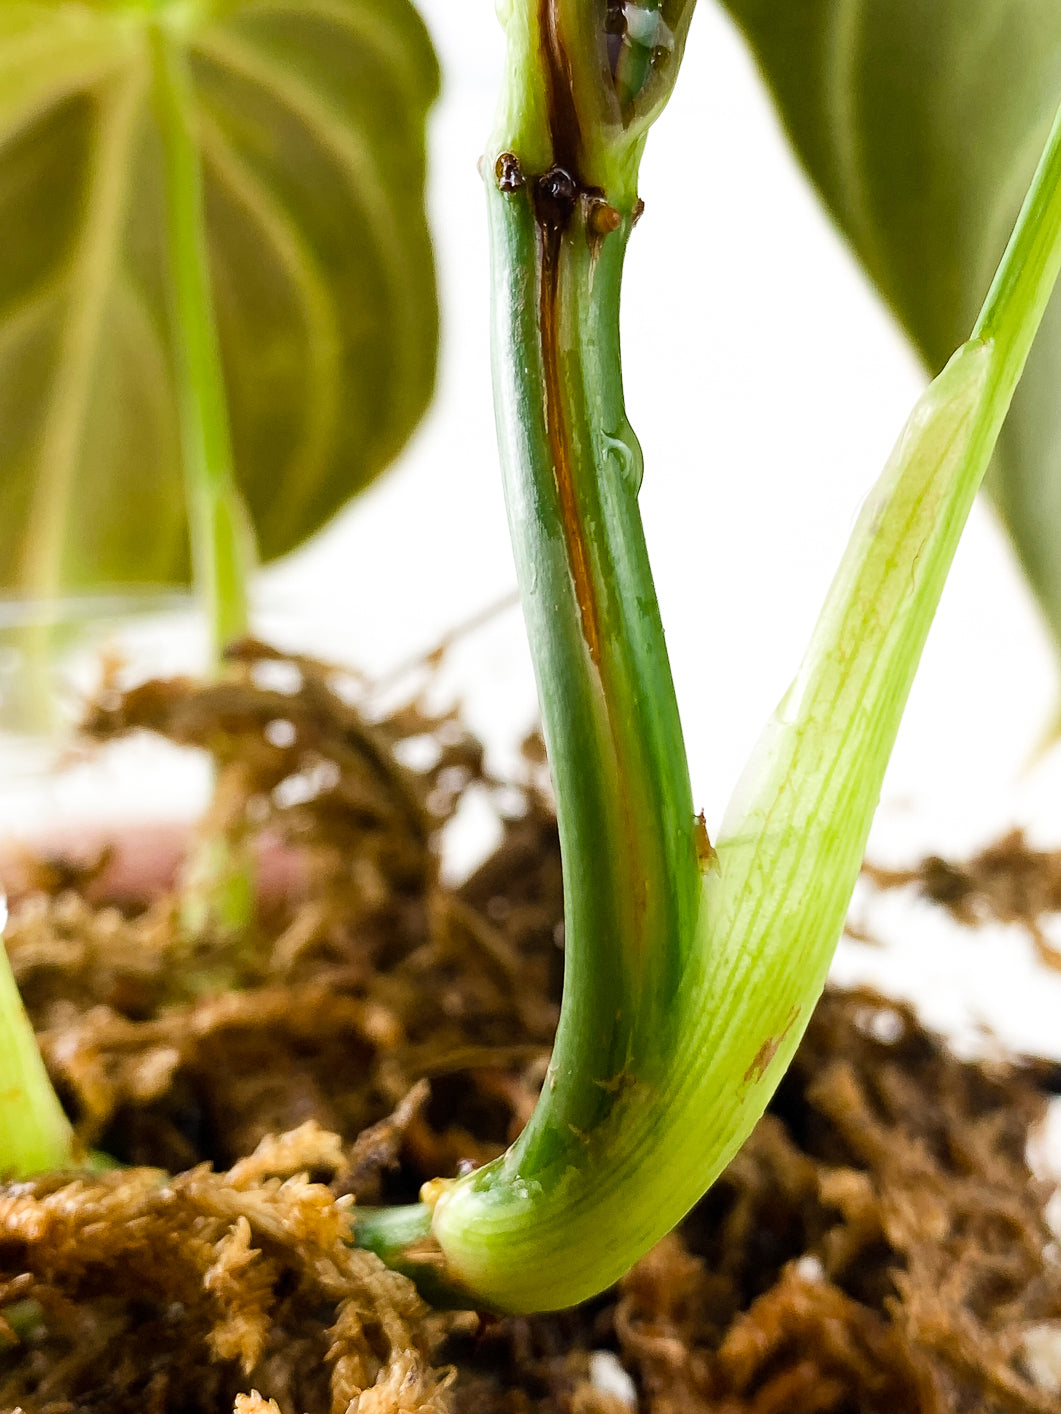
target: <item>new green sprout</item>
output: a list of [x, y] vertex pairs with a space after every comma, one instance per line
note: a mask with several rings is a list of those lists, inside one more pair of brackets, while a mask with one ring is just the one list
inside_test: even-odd
[[[917, 404], [878, 485], [864, 506], [800, 670], [744, 771], [713, 850], [698, 832], [664, 642], [637, 507], [642, 459], [623, 407], [618, 330], [622, 263], [637, 213], [636, 172], [646, 130], [673, 82], [691, 5], [623, 5], [624, 31], [607, 11], [572, 0], [514, 0], [504, 10], [510, 57], [500, 115], [484, 164], [493, 254], [495, 406], [508, 509], [552, 770], [564, 861], [567, 973], [556, 1046], [538, 1106], [523, 1134], [503, 1157], [470, 1175], [430, 1187], [420, 1208], [363, 1217], [361, 1236], [396, 1261], [413, 1235], [433, 1235], [452, 1291], [474, 1303], [518, 1312], [566, 1306], [603, 1290], [683, 1216], [725, 1166], [764, 1109], [808, 1022], [842, 928], [888, 757], [948, 568], [1061, 263], [1061, 115], [1056, 122], [1015, 232], [974, 332]], [[670, 35], [632, 86], [626, 57], [652, 16]]]

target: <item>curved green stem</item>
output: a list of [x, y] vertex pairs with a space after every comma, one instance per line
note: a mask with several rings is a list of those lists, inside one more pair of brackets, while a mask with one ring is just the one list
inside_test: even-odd
[[[859, 519], [798, 676], [751, 758], [712, 852], [695, 827], [677, 712], [637, 509], [640, 458], [623, 410], [617, 333], [619, 282], [633, 211], [622, 199], [587, 187], [570, 125], [553, 141], [554, 165], [535, 171], [503, 128], [487, 192], [494, 254], [494, 365], [498, 427], [509, 514], [554, 780], [565, 872], [567, 975], [555, 1051], [539, 1103], [523, 1135], [503, 1157], [475, 1173], [425, 1191], [450, 1286], [478, 1305], [518, 1311], [566, 1306], [603, 1289], [678, 1221], [721, 1171], [760, 1116], [809, 1019], [842, 927], [890, 751], [948, 568], [1061, 262], [1061, 116], [980, 327], [923, 396]], [[578, 106], [553, 94], [545, 108], [554, 123]], [[557, 64], [554, 42], [546, 90], [578, 65]], [[557, 171], [558, 146], [571, 166]]]
[[[637, 505], [642, 461], [623, 408], [618, 352], [618, 291], [631, 214], [602, 241], [587, 228], [593, 214], [582, 206], [564, 232], [541, 228], [530, 184], [510, 196], [492, 190], [489, 199], [495, 263], [495, 380], [507, 500], [553, 775], [565, 872], [566, 970], [562, 1016], [542, 1101], [520, 1139], [507, 1156], [457, 1187], [436, 1209], [435, 1233], [479, 1298], [510, 1305], [511, 1294], [491, 1290], [485, 1267], [503, 1246], [506, 1264], [524, 1268], [527, 1306], [549, 1304], [558, 1279], [581, 1288], [583, 1273], [600, 1263], [592, 1242], [572, 1251], [571, 1232], [588, 1231], [626, 1184], [626, 1170], [640, 1141], [638, 1117], [654, 1113], [681, 1022], [678, 1004], [697, 912], [698, 877], [694, 815], [680, 725]], [[467, 1201], [476, 1209], [474, 1223], [457, 1215]], [[607, 1241], [622, 1244], [621, 1229]]]

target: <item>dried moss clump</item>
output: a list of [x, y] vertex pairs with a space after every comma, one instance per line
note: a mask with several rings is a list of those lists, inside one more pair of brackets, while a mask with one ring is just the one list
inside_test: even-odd
[[[827, 994], [771, 1107], [742, 1152], [684, 1224], [612, 1291], [574, 1311], [534, 1319], [428, 1315], [408, 1285], [346, 1246], [350, 1201], [406, 1201], [426, 1179], [494, 1157], [525, 1123], [540, 1084], [557, 1014], [563, 965], [562, 890], [556, 831], [533, 750], [520, 789], [500, 791], [460, 723], [409, 708], [381, 716], [333, 669], [246, 646], [241, 679], [212, 689], [170, 682], [110, 696], [93, 717], [98, 736], [145, 726], [215, 752], [227, 775], [225, 826], [257, 845], [265, 901], [248, 940], [183, 938], [172, 893], [145, 900], [106, 859], [96, 871], [63, 858], [35, 871], [52, 890], [17, 905], [7, 941], [52, 1072], [84, 1139], [146, 1168], [74, 1183], [60, 1179], [0, 1190], [0, 1303], [18, 1340], [0, 1360], [0, 1409], [36, 1414], [325, 1414], [452, 1407], [456, 1414], [629, 1414], [715, 1414], [1061, 1414], [1061, 1395], [1043, 1350], [1061, 1348], [1061, 1259], [1045, 1213], [1050, 1191], [1028, 1171], [1027, 1142], [1058, 1080], [1056, 1067], [966, 1065], [925, 1032], [909, 1009], [868, 994]], [[488, 791], [505, 809], [501, 845], [467, 882], [452, 889], [439, 873], [438, 837], [467, 791]], [[946, 866], [935, 877], [1041, 881], [994, 895], [1031, 928], [1051, 901], [1058, 860], [1022, 859], [1014, 839], [998, 847], [999, 867]]]
[[437, 1374], [430, 1361], [438, 1333], [410, 1282], [350, 1245], [350, 1204], [307, 1173], [330, 1174], [343, 1165], [337, 1138], [311, 1124], [266, 1143], [223, 1175], [202, 1166], [172, 1178], [145, 1168], [71, 1180], [58, 1177], [9, 1187], [0, 1197], [0, 1305], [9, 1314], [3, 1332], [13, 1344], [16, 1322], [23, 1338], [0, 1364], [0, 1407], [63, 1414], [76, 1409], [135, 1414], [167, 1410], [196, 1414], [238, 1408], [328, 1409], [334, 1414], [441, 1414], [451, 1407], [444, 1393], [451, 1376]]
[[[313, 1119], [348, 1142], [392, 1112], [425, 1076], [433, 1081], [430, 1125], [412, 1116], [408, 1141], [427, 1170], [450, 1173], [461, 1158], [478, 1163], [498, 1153], [529, 1113], [556, 1022], [563, 953], [557, 944], [559, 881], [555, 825], [544, 798], [530, 783], [503, 791], [509, 810], [505, 844], [474, 880], [456, 891], [440, 882], [438, 838], [467, 791], [500, 792], [484, 767], [482, 749], [455, 720], [409, 706], [369, 719], [358, 682], [340, 670], [244, 644], [239, 675], [226, 683], [152, 682], [122, 694], [109, 689], [88, 721], [96, 740], [145, 729], [214, 753], [229, 787], [221, 794], [225, 829], [257, 844], [264, 902], [248, 938], [184, 937], [172, 879], [133, 878], [107, 861], [95, 873], [66, 858], [30, 872], [61, 887], [16, 901], [5, 938], [14, 970], [57, 1084], [77, 1120], [81, 1138], [125, 1161], [181, 1170], [204, 1160], [227, 1168], [263, 1138]], [[385, 1191], [366, 1175], [358, 1197], [377, 1202]], [[418, 770], [406, 764], [413, 748], [429, 763]], [[387, 1191], [395, 1198], [416, 1196], [399, 1182]]]

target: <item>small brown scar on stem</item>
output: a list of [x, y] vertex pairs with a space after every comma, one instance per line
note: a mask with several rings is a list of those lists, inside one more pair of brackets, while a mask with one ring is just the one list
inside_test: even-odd
[[635, 202], [632, 211], [632, 224], [636, 226], [644, 213], [645, 209], [645, 201], [639, 197]]
[[696, 817], [694, 829], [694, 835], [697, 857], [702, 870], [713, 869], [716, 873], [720, 871], [717, 852], [711, 842], [708, 834], [704, 812], [700, 811]]
[[494, 165], [494, 173], [498, 190], [503, 193], [511, 193], [517, 191], [525, 185], [525, 179], [519, 159], [514, 153], [506, 151], [498, 156]]
[[578, 187], [570, 172], [557, 164], [533, 181], [534, 212], [540, 234], [539, 315], [545, 398], [545, 426], [552, 456], [560, 514], [575, 597], [581, 621], [583, 637], [593, 665], [599, 670], [601, 659], [601, 631], [587, 545], [576, 492], [571, 438], [564, 410], [559, 324], [561, 242], [579, 201]]
[[743, 1079], [745, 1084], [757, 1082], [762, 1078], [782, 1043], [796, 1021], [800, 1013], [800, 1006], [794, 1003], [781, 1031], [768, 1037], [760, 1047], [745, 1073]]
[[638, 1078], [631, 1070], [626, 1068], [607, 1079], [595, 1078], [593, 1083], [608, 1095], [618, 1096], [623, 1094], [638, 1085]]
[[599, 241], [619, 228], [622, 219], [619, 211], [604, 198], [599, 196], [592, 196], [587, 200], [586, 229], [590, 238]]

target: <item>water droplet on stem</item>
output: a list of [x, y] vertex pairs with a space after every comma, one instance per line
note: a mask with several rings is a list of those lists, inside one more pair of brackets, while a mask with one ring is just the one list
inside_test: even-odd
[[632, 430], [628, 427], [614, 433], [603, 432], [602, 438], [606, 462], [614, 469], [622, 481], [635, 495], [639, 492], [643, 477], [643, 458], [640, 446]]

